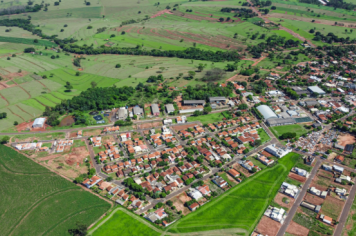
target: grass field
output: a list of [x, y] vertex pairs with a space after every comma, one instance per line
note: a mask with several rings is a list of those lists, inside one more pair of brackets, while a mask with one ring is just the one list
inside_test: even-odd
[[356, 224], [354, 223], [356, 220], [356, 198], [353, 202], [350, 213], [349, 214], [346, 224], [343, 230], [343, 234], [341, 235], [345, 235], [352, 236], [356, 235]]
[[267, 142], [271, 139], [263, 128], [258, 128], [260, 129], [257, 129], [258, 134], [262, 142], [263, 143]]
[[307, 131], [303, 126], [304, 125], [295, 124], [294, 125], [290, 125], [280, 126], [270, 127], [270, 129], [277, 138], [278, 138], [285, 133], [291, 132], [296, 134], [298, 137], [308, 132]]
[[221, 114], [223, 113], [212, 113], [207, 115], [197, 116], [198, 117], [192, 116], [188, 117], [188, 121], [191, 122], [196, 121], [200, 121], [203, 125], [206, 124], [222, 121], [222, 119], [225, 117]]
[[3, 217], [0, 229], [3, 235], [68, 235], [68, 229], [74, 228], [77, 221], [87, 225], [92, 223], [110, 208], [110, 204], [57, 175], [8, 147], [0, 145], [0, 151], [1, 155], [0, 164], [1, 185], [3, 189], [6, 189], [0, 201], [0, 208]]
[[258, 222], [261, 216], [268, 205], [272, 201], [280, 186], [293, 166], [296, 162], [299, 155], [295, 153], [290, 153], [280, 160], [278, 165], [260, 172], [236, 186], [220, 197], [213, 200], [169, 227], [169, 232], [178, 233], [184, 233], [200, 231], [205, 231], [230, 228], [236, 229], [236, 232], [242, 232], [246, 235], [250, 234]]
[[[92, 228], [97, 230], [94, 231], [89, 231], [89, 235], [96, 236], [112, 235], [116, 235], [119, 229], [120, 235], [125, 236], [137, 235], [138, 236], [155, 236], [161, 235], [161, 232], [149, 223], [141, 221], [146, 221], [131, 213], [126, 210], [121, 208], [116, 208], [114, 212], [107, 217], [100, 221]], [[98, 226], [101, 226], [97, 229]]]

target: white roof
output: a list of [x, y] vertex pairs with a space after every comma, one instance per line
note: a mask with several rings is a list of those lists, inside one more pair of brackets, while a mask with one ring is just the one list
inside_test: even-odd
[[43, 125], [46, 119], [44, 118], [36, 118], [33, 124], [33, 125], [37, 125], [38, 124]]
[[274, 118], [278, 118], [276, 114], [271, 110], [271, 108], [265, 105], [261, 105], [257, 107], [257, 110], [263, 115], [265, 119]]

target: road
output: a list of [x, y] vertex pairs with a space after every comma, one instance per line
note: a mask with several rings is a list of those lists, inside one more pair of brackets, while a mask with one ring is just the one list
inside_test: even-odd
[[288, 213], [288, 215], [283, 224], [279, 230], [277, 234], [277, 236], [283, 236], [285, 233], [297, 210], [303, 200], [304, 196], [306, 193], [308, 189], [311, 182], [312, 181], [321, 165], [322, 161], [319, 159], [318, 159], [308, 179], [303, 186], [303, 187], [300, 193], [292, 207]]

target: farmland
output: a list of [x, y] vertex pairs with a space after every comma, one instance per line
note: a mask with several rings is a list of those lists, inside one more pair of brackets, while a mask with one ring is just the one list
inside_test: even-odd
[[238, 185], [222, 196], [213, 200], [202, 207], [197, 211], [190, 214], [171, 226], [169, 232], [180, 233], [215, 230], [225, 228], [231, 228], [248, 233], [252, 231], [261, 216], [268, 205], [274, 197], [281, 184], [296, 161], [299, 155], [294, 153], [290, 153], [279, 161], [280, 164], [265, 170], [257, 174]]
[[105, 212], [110, 208], [111, 205], [97, 197], [39, 165], [13, 150], [5, 146], [0, 145], [1, 160], [0, 161], [1, 184], [6, 191], [1, 199], [0, 207], [4, 217], [0, 228], [3, 235], [38, 235], [42, 234], [59, 235], [66, 235], [68, 229], [75, 227], [75, 222], [79, 221], [87, 225], [92, 223]]

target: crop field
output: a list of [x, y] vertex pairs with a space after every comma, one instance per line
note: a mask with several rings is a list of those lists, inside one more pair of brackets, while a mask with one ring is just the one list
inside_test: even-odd
[[270, 129], [274, 134], [277, 138], [278, 138], [285, 133], [289, 132], [294, 133], [296, 133], [297, 136], [300, 136], [308, 132], [307, 131], [303, 126], [304, 125], [295, 124], [293, 125], [286, 125], [282, 126], [270, 127]]
[[8, 147], [0, 145], [0, 151], [2, 155], [0, 162], [1, 185], [6, 191], [0, 201], [0, 208], [3, 215], [2, 223], [0, 229], [3, 235], [41, 235], [45, 234], [52, 235], [66, 235], [68, 230], [75, 227], [75, 222], [79, 221], [87, 225], [92, 223], [109, 209], [111, 205], [106, 202], [48, 170]]
[[7, 42], [23, 44], [38, 45], [42, 46], [46, 46], [51, 47], [56, 46], [56, 44], [51, 42], [47, 40], [45, 40], [39, 39], [37, 43], [34, 43], [34, 40], [32, 39], [23, 38], [11, 37], [0, 36], [0, 42]]
[[116, 208], [110, 215], [104, 218], [95, 225], [93, 227], [89, 232], [89, 235], [95, 236], [114, 235], [120, 230], [120, 235], [125, 236], [135, 235], [140, 236], [155, 236], [161, 235], [162, 231], [156, 228], [146, 221], [130, 212], [122, 208]]
[[355, 199], [352, 205], [351, 210], [348, 217], [347, 221], [344, 228], [342, 236], [343, 235], [352, 236], [356, 234], [356, 224], [354, 223], [356, 219], [356, 201]]
[[260, 172], [251, 177], [230, 190], [220, 197], [215, 199], [201, 207], [197, 211], [190, 214], [171, 226], [168, 232], [183, 233], [214, 230], [226, 228], [234, 229], [238, 232], [242, 232], [248, 235], [251, 233], [267, 206], [272, 201], [280, 186], [293, 166], [296, 162], [299, 155], [295, 153], [290, 153], [279, 161], [280, 164]]

